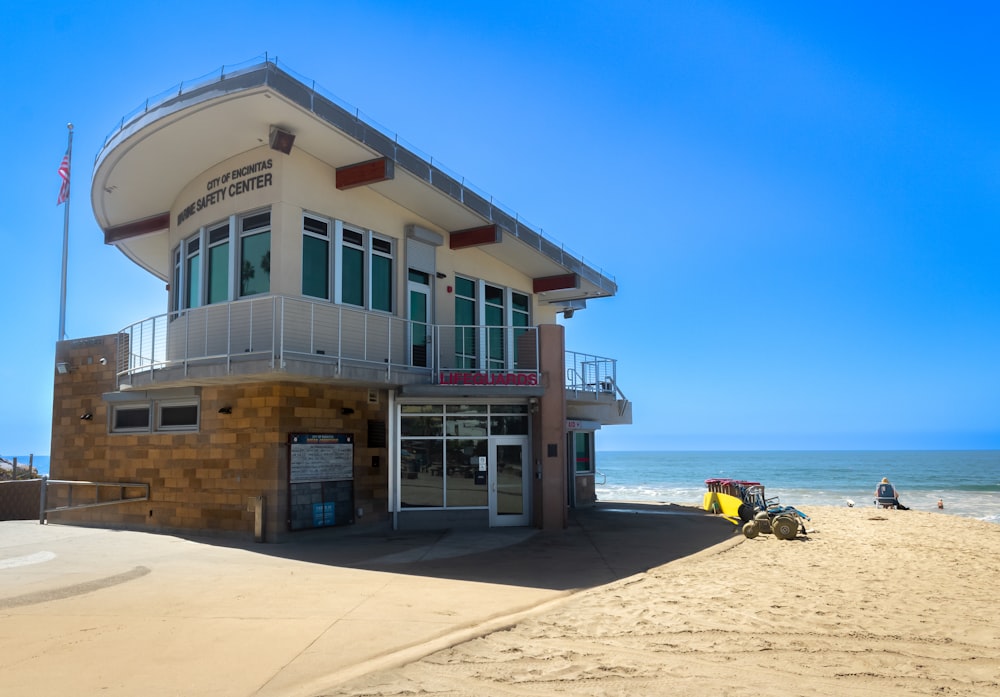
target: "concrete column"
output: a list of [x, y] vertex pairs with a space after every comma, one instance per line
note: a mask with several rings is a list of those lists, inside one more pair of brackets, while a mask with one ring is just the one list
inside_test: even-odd
[[535, 470], [535, 525], [544, 530], [564, 529], [567, 525], [568, 492], [565, 445], [566, 441], [565, 366], [565, 333], [562, 325], [539, 325], [539, 363], [541, 375], [541, 383], [545, 388], [544, 395], [539, 399], [538, 412], [535, 416], [533, 451]]

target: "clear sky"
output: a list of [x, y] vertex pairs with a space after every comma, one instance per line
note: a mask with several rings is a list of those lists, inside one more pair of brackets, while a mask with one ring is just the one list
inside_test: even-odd
[[55, 206], [69, 121], [75, 125], [66, 331], [71, 339], [106, 334], [167, 309], [165, 287], [104, 242], [89, 205], [90, 176], [99, 145], [124, 115], [174, 85], [268, 53], [505, 204], [550, 237], [617, 279], [619, 295], [592, 304], [567, 322], [567, 348], [618, 359], [619, 385], [634, 403], [634, 425], [602, 429], [598, 449], [735, 449], [1000, 448], [1000, 56], [995, 48], [1000, 12], [995, 3], [747, 2], [570, 1], [434, 2], [386, 1], [190, 3], [3, 3], [0, 32], [5, 50], [0, 236], [6, 260], [0, 279], [2, 394], [0, 398], [0, 454], [49, 453], [54, 352], [58, 327], [63, 208]]

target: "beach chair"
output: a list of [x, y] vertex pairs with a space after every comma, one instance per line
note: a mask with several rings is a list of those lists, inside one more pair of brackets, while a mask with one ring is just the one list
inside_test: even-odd
[[893, 509], [897, 508], [898, 504], [894, 488], [891, 484], [885, 483], [880, 483], [877, 488], [875, 502], [876, 507], [881, 508], [889, 508]]

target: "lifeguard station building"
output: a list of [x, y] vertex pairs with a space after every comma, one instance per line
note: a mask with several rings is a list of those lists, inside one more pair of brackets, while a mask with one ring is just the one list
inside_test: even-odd
[[167, 285], [166, 311], [104, 336], [57, 343], [48, 518], [69, 523], [111, 525], [142, 530], [247, 533], [272, 542], [317, 526], [386, 524], [400, 528], [516, 526], [564, 528], [568, 509], [595, 501], [595, 432], [605, 425], [631, 423], [631, 406], [618, 383], [615, 359], [567, 350], [558, 315], [568, 318], [594, 300], [615, 295], [616, 281], [573, 256], [454, 175], [360, 117], [357, 111], [265, 57], [181, 86], [145, 104], [118, 124], [96, 156], [90, 200], [106, 241]]

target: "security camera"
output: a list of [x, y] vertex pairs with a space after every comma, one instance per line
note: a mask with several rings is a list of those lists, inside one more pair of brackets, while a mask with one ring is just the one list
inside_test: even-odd
[[101, 365], [105, 365], [107, 364], [107, 360], [105, 357], [101, 357], [99, 360], [99, 361]]

